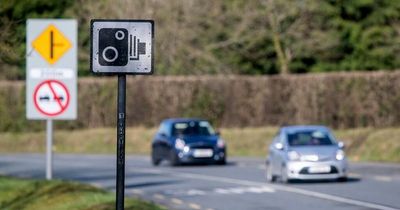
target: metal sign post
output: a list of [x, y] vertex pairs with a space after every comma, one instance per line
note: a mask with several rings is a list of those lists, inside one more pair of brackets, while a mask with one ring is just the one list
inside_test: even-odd
[[116, 175], [116, 210], [124, 210], [125, 173], [125, 133], [126, 111], [126, 74], [153, 74], [154, 52], [154, 47], [153, 43], [154, 37], [154, 22], [151, 20], [100, 20], [96, 19], [91, 21], [91, 51], [90, 68], [92, 73], [100, 75], [118, 75], [118, 88], [117, 111], [117, 153], [116, 162], [117, 166]]
[[76, 20], [66, 19], [28, 19], [27, 22], [26, 54], [27, 58], [26, 73], [26, 113], [27, 119], [34, 120], [46, 120], [46, 179], [52, 179], [52, 162], [53, 120], [73, 120], [77, 118], [77, 24]]
[[47, 180], [51, 180], [52, 178], [52, 163], [52, 148], [53, 130], [53, 123], [51, 119], [48, 119], [46, 122], [46, 178]]
[[122, 74], [123, 75], [118, 75], [118, 82], [117, 115], [117, 162], [116, 195], [116, 200], [117, 198], [116, 207], [117, 210], [124, 210], [124, 197], [125, 175], [125, 127], [126, 105], [126, 75]]

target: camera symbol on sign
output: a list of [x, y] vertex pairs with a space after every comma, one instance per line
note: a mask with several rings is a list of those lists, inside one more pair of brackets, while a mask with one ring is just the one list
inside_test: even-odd
[[128, 33], [128, 30], [124, 28], [103, 28], [99, 30], [99, 64], [103, 66], [124, 66], [128, 64], [129, 60], [139, 60], [139, 56], [146, 54], [146, 42], [140, 42], [140, 39], [133, 35]]

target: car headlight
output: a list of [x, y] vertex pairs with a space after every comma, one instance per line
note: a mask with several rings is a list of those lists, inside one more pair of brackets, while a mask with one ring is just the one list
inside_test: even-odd
[[176, 149], [183, 150], [185, 146], [185, 141], [183, 139], [177, 138], [175, 142], [175, 147]]
[[217, 143], [217, 147], [220, 148], [224, 148], [225, 146], [225, 141], [224, 140], [220, 138], [221, 139], [218, 139]]
[[298, 152], [294, 151], [290, 151], [289, 150], [288, 155], [289, 160], [293, 161], [301, 159], [300, 158], [300, 154]]
[[343, 150], [337, 150], [335, 157], [336, 157], [336, 160], [343, 160], [345, 158], [345, 154]]

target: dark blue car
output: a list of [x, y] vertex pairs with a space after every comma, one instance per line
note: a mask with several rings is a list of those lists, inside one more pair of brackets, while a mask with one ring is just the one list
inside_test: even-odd
[[159, 165], [162, 160], [169, 160], [172, 165], [179, 165], [185, 163], [207, 163], [226, 164], [226, 146], [224, 140], [221, 139], [219, 135], [212, 127], [208, 121], [195, 118], [174, 118], [172, 119], [167, 119], [162, 122], [152, 142], [152, 161], [153, 165]]

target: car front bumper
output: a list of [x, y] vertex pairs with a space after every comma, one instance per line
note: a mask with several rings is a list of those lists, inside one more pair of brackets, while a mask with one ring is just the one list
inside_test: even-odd
[[188, 151], [184, 151], [178, 150], [177, 153], [178, 158], [181, 163], [199, 163], [218, 162], [224, 162], [226, 159], [226, 151], [225, 149], [217, 148], [212, 149], [212, 155], [208, 157], [196, 157], [194, 153], [194, 152], [197, 149], [193, 148], [192, 148]]
[[[287, 163], [286, 171], [288, 179], [299, 179], [303, 180], [322, 179], [334, 179], [347, 177], [348, 166], [346, 158], [343, 160], [336, 160], [320, 162], [293, 161]], [[329, 173], [328, 171], [314, 172], [309, 169], [324, 168], [328, 167], [330, 168]]]

